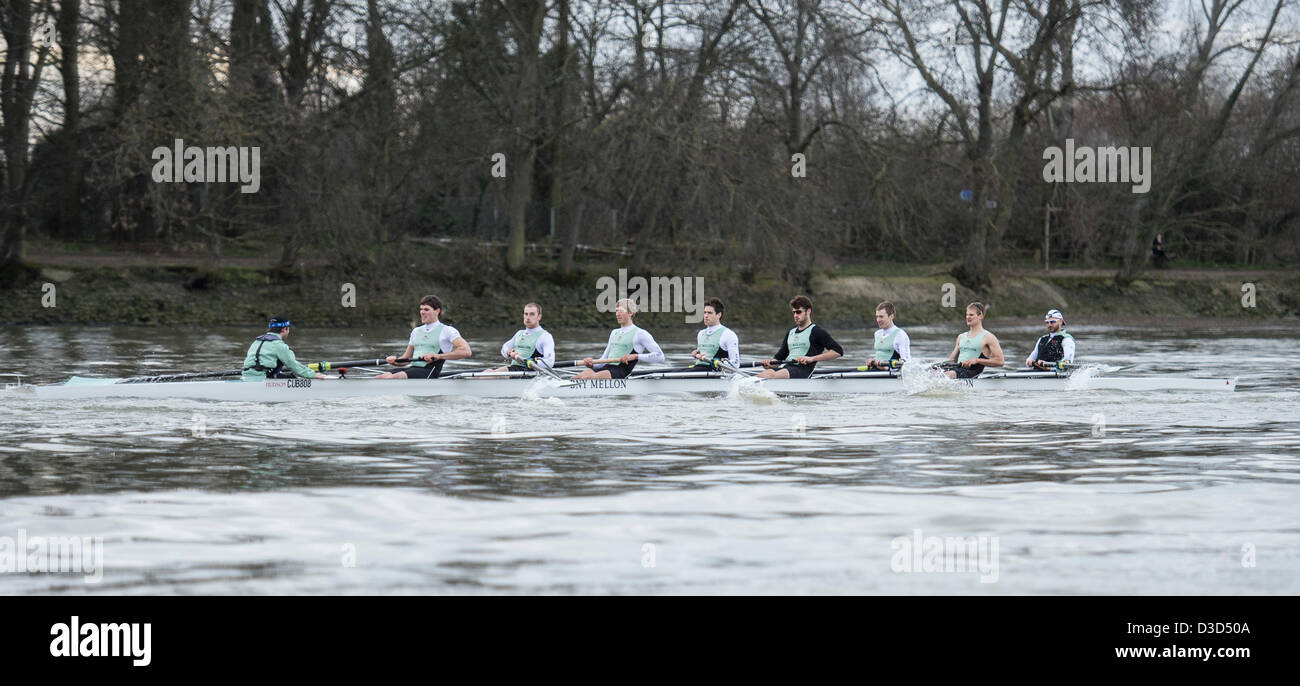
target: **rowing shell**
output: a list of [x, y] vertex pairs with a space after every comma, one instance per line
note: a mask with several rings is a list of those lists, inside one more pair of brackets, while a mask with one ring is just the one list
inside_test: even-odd
[[10, 386], [10, 392], [28, 394], [38, 399], [149, 398], [184, 398], [206, 400], [270, 402], [393, 396], [538, 397], [633, 396], [663, 394], [726, 394], [747, 391], [791, 395], [963, 392], [972, 389], [1009, 392], [1034, 391], [1073, 392], [1095, 390], [1140, 392], [1153, 391], [1234, 391], [1238, 380], [1194, 378], [1168, 375], [1136, 377], [1070, 377], [1052, 372], [1022, 372], [988, 375], [973, 380], [923, 379], [923, 384], [907, 383], [886, 372], [870, 372], [809, 379], [773, 379], [733, 378], [715, 374], [663, 375], [614, 380], [558, 380], [546, 378], [454, 378], [423, 380], [335, 379], [280, 379], [260, 381], [206, 381], [154, 383], [118, 383], [116, 379], [74, 377], [61, 384], [39, 386], [23, 384]]

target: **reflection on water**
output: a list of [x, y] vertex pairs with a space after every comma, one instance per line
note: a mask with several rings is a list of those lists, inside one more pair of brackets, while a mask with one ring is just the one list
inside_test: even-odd
[[[1108, 364], [1139, 364], [1131, 374], [1176, 373], [1242, 378], [1238, 393], [1004, 392], [779, 399], [769, 397], [520, 399], [399, 398], [272, 404], [156, 400], [45, 401], [0, 394], [0, 536], [103, 536], [104, 582], [91, 587], [66, 574], [0, 574], [0, 592], [253, 593], [601, 592], [672, 593], [1294, 593], [1300, 590], [1300, 535], [1292, 514], [1300, 473], [1300, 389], [1294, 360], [1252, 354], [1296, 336], [1295, 327], [1236, 331], [1076, 329], [1082, 359]], [[61, 362], [37, 378], [47, 382], [74, 373], [113, 376], [228, 367], [243, 353], [247, 331], [162, 332], [146, 329], [0, 329], [0, 355], [7, 361], [42, 359], [58, 349]], [[1000, 540], [1000, 580], [989, 585], [962, 573], [902, 574], [891, 571], [891, 541], [918, 529], [935, 536], [997, 536]], [[366, 357], [400, 351], [403, 333], [373, 341], [362, 332], [302, 332], [292, 342], [303, 359]], [[915, 354], [939, 358], [951, 349], [951, 331], [918, 329], [913, 332]], [[1039, 329], [1000, 327], [1009, 360], [1023, 359]], [[600, 352], [606, 332], [590, 331], [560, 343], [562, 358]], [[781, 331], [740, 331], [746, 354], [771, 354]], [[474, 335], [461, 327], [486, 363], [510, 331]], [[690, 330], [655, 332], [670, 355], [690, 351]], [[857, 361], [867, 355], [867, 332], [832, 331]], [[1257, 552], [1258, 565], [1243, 567], [1243, 545]]]

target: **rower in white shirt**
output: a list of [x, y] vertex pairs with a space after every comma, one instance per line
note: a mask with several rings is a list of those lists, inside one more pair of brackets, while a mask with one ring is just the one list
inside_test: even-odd
[[719, 298], [711, 298], [705, 301], [703, 308], [703, 322], [706, 326], [697, 333], [697, 348], [690, 353], [697, 360], [687, 371], [706, 371], [713, 370], [717, 361], [726, 360], [734, 366], [740, 365], [740, 357], [738, 337], [731, 329], [721, 324], [721, 320], [724, 310], [724, 303]]
[[875, 318], [878, 328], [875, 333], [874, 355], [866, 361], [866, 366], [876, 369], [898, 368], [911, 359], [910, 346], [910, 339], [905, 331], [894, 325], [896, 307], [888, 300], [878, 304], [875, 311]]
[[539, 359], [549, 366], [555, 364], [555, 343], [551, 334], [540, 326], [541, 310], [539, 304], [530, 302], [523, 307], [523, 322], [525, 328], [518, 331], [504, 343], [501, 349], [502, 356], [511, 360], [510, 365], [489, 371], [528, 371], [530, 360]]
[[663, 351], [649, 332], [634, 325], [635, 305], [631, 299], [623, 299], [616, 303], [615, 314], [619, 327], [611, 332], [607, 346], [599, 360], [588, 357], [583, 360], [583, 365], [589, 367], [573, 377], [575, 379], [626, 379], [639, 360], [650, 363], [663, 362], [665, 358]]
[[[407, 347], [400, 357], [412, 360], [407, 367], [398, 371], [377, 375], [378, 379], [425, 379], [438, 377], [445, 360], [469, 358], [472, 354], [471, 348], [457, 329], [438, 321], [444, 304], [436, 295], [428, 295], [421, 299], [419, 309], [421, 324], [412, 330]], [[398, 356], [387, 356], [387, 364], [395, 364]]]

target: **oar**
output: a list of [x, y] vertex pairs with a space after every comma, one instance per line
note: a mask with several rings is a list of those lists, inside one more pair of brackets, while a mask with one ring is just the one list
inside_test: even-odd
[[577, 360], [557, 361], [549, 366], [554, 369], [572, 367], [583, 366], [583, 360], [579, 359]]
[[548, 378], [559, 380], [565, 380], [559, 373], [555, 372], [552, 366], [546, 363], [544, 359], [540, 358], [534, 358], [527, 361], [529, 368], [537, 370], [540, 374]]
[[[307, 364], [306, 366], [314, 371], [329, 371], [344, 368], [352, 367], [375, 366], [383, 366], [389, 364], [386, 359], [379, 359], [352, 360], [336, 362], [331, 362], [325, 361]], [[402, 364], [412, 361], [408, 358], [397, 358], [393, 364]]]
[[195, 379], [228, 377], [242, 375], [243, 370], [225, 370], [218, 371], [175, 374], [167, 375], [139, 376], [120, 379], [114, 383], [120, 384], [143, 383], [152, 383]]
[[899, 367], [882, 369], [864, 365], [862, 366], [852, 367], [818, 368], [813, 371], [812, 376], [827, 374], [862, 372], [888, 372], [891, 376], [896, 374], [900, 369]]
[[[114, 383], [122, 384], [133, 383], [153, 383], [210, 378], [220, 378], [243, 375], [243, 369], [159, 375], [134, 376], [122, 379]], [[368, 359], [366, 360], [353, 360], [337, 362], [318, 362], [305, 365], [311, 370], [321, 372], [341, 369], [349, 367], [370, 366], [380, 366], [388, 364], [385, 359]], [[400, 358], [394, 362], [398, 363], [410, 362], [408, 358]]]
[[[568, 367], [585, 366], [584, 361], [585, 360], [580, 359], [576, 360], [560, 361], [550, 366], [553, 368], [561, 368]], [[604, 364], [621, 363], [621, 358], [609, 358], [607, 359], [593, 359], [593, 365], [598, 364]]]
[[751, 368], [756, 367], [762, 367], [762, 362], [750, 362], [742, 363], [740, 366], [732, 365], [729, 360], [722, 360], [721, 365], [724, 370], [734, 375], [739, 375], [749, 377], [754, 376], [758, 372], [746, 371], [741, 367]]
[[1135, 363], [1116, 367], [1097, 364], [1063, 363], [1048, 363], [1053, 365], [1045, 369], [1034, 366], [1025, 368], [1043, 371], [1074, 370], [1092, 367], [1093, 368], [1098, 368], [1107, 373], [1112, 373], [1126, 370], [1143, 365], [1145, 363]]
[[[519, 371], [488, 371], [496, 368], [484, 368], [486, 369], [471, 370], [438, 377], [436, 380], [464, 379], [481, 378], [535, 378], [531, 372]], [[436, 379], [430, 379], [431, 382]]]

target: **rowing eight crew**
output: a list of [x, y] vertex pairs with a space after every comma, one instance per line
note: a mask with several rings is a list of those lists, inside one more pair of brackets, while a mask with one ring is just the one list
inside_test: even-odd
[[[381, 374], [377, 378], [438, 378], [445, 360], [466, 359], [473, 353], [457, 329], [439, 321], [443, 306], [437, 295], [422, 297], [419, 308], [421, 324], [413, 329], [400, 363], [396, 355], [385, 358], [389, 365], [410, 364], [398, 371]], [[843, 349], [825, 329], [811, 322], [813, 303], [805, 296], [797, 296], [789, 302], [795, 326], [786, 334], [774, 358], [763, 360], [760, 378], [809, 378], [818, 363], [842, 357]], [[622, 379], [630, 375], [639, 361], [664, 362], [664, 353], [651, 334], [632, 323], [637, 310], [631, 298], [616, 302], [615, 317], [620, 327], [612, 331], [601, 359], [586, 358], [581, 362], [586, 368], [575, 379]], [[326, 377], [299, 363], [285, 341], [293, 328], [287, 316], [275, 316], [269, 321], [267, 333], [256, 338], [246, 354], [243, 371], [245, 381], [292, 376], [322, 379]], [[986, 307], [974, 301], [966, 309], [967, 332], [959, 335], [949, 361], [957, 366], [946, 373], [950, 378], [975, 378], [987, 367], [1002, 367], [1005, 359], [997, 337], [982, 327]], [[740, 365], [739, 339], [735, 332], [721, 324], [724, 307], [721, 300], [713, 297], [704, 303], [704, 328], [697, 333], [697, 347], [691, 353], [696, 362], [690, 367], [671, 371], [709, 371], [719, 369], [725, 361], [733, 367]], [[541, 307], [529, 302], [523, 309], [524, 327], [502, 345], [501, 354], [512, 361], [509, 365], [488, 371], [527, 371], [536, 359], [550, 366], [555, 364], [555, 343], [552, 335], [540, 326]], [[897, 369], [911, 359], [910, 340], [906, 332], [894, 324], [897, 309], [888, 301], [877, 304], [873, 355], [864, 365], [874, 369]], [[1046, 370], [1074, 360], [1075, 344], [1071, 335], [1063, 331], [1063, 314], [1054, 308], [1044, 317], [1048, 332], [1038, 340], [1025, 365]]]

